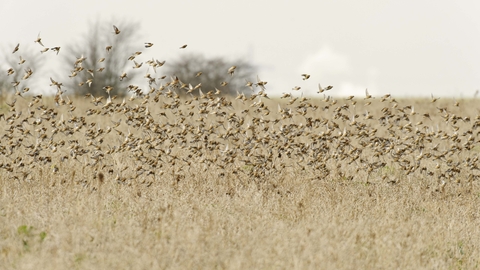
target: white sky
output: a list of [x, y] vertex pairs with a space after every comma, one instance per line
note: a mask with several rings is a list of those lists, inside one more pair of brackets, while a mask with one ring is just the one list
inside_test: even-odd
[[[311, 1], [261, 0], [145, 1], [44, 0], [40, 1], [2, 0], [0, 4], [0, 49], [10, 51], [17, 44], [32, 44], [40, 31], [45, 47], [66, 46], [80, 34], [85, 32], [90, 21], [100, 18], [119, 20], [117, 26], [130, 21], [138, 21], [141, 25], [139, 31], [143, 39], [138, 41], [140, 48], [146, 42], [154, 42], [154, 46], [149, 49], [150, 57], [167, 60], [176, 58], [182, 52], [178, 47], [187, 43], [189, 52], [200, 52], [209, 56], [242, 57], [260, 66], [259, 75], [262, 80], [268, 81], [267, 92], [273, 93], [292, 92], [291, 87], [301, 86], [305, 94], [315, 94], [319, 82], [322, 86], [333, 85], [333, 92], [342, 95], [363, 95], [366, 87], [373, 96], [389, 93], [397, 97], [423, 95], [471, 97], [480, 86], [480, 1], [471, 0], [459, 1], [440, 0], [436, 1], [408, 0], [401, 1], [371, 0], [357, 1], [351, 0]], [[302, 73], [311, 73], [311, 78], [305, 82], [300, 78]]]

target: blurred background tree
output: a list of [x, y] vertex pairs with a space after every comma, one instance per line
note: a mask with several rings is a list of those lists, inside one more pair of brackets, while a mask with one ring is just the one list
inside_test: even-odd
[[[136, 57], [135, 52], [141, 52], [141, 48], [139, 42], [139, 23], [125, 22], [106, 22], [97, 20], [91, 23], [87, 32], [80, 37], [67, 47], [61, 54], [63, 58], [62, 66], [60, 70], [68, 70], [70, 79], [62, 81], [66, 89], [72, 89], [74, 94], [83, 95], [89, 93], [95, 96], [107, 95], [105, 87], [112, 87], [110, 95], [114, 95], [123, 96], [127, 94], [127, 86], [139, 75], [132, 68], [135, 59], [129, 57]], [[114, 24], [120, 32], [115, 34]], [[127, 77], [120, 78], [124, 71]], [[78, 63], [83, 58], [80, 63]]]
[[[203, 92], [220, 90], [222, 95], [235, 95], [242, 92], [253, 91], [246, 86], [247, 82], [256, 82], [257, 67], [241, 59], [231, 60], [220, 57], [206, 57], [201, 54], [186, 54], [168, 64], [164, 67], [167, 74], [178, 77], [180, 81], [188, 85], [189, 84], [194, 87], [201, 83], [201, 88]], [[184, 89], [185, 91], [178, 91], [178, 94], [185, 94], [189, 89]], [[194, 94], [198, 94], [197, 89]], [[235, 66], [233, 70], [231, 68]]]

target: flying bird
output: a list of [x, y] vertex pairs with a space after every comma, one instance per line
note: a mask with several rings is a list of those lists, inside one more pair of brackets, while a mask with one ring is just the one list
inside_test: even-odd
[[114, 32], [116, 35], [120, 34], [121, 31], [114, 25], [113, 24], [114, 31], [116, 32]]
[[365, 99], [370, 99], [372, 97], [369, 93], [367, 88], [365, 91], [365, 95], [366, 95]]
[[19, 42], [14, 49], [12, 53], [13, 54], [19, 50], [19, 44], [20, 46]]
[[24, 63], [25, 63], [26, 60], [21, 57], [23, 56], [20, 56], [20, 60], [18, 64], [20, 65]]
[[228, 70], [228, 72], [232, 77], [234, 73], [236, 68], [238, 67], [235, 66], [230, 67]]
[[51, 48], [51, 50], [56, 51], [57, 56], [60, 50], [60, 47], [56, 46], [58, 47], [55, 47]]
[[36, 40], [33, 42], [37, 43], [41, 44], [40, 45], [44, 47], [43, 43], [41, 41], [42, 38], [40, 37], [40, 33], [39, 33]]
[[189, 45], [186, 44], [182, 46], [181, 45], [180, 49], [184, 49]]

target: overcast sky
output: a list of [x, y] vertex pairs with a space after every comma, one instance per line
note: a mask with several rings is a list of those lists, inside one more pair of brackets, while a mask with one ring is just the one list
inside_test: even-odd
[[[0, 4], [0, 49], [10, 51], [18, 42], [32, 46], [39, 32], [46, 47], [66, 46], [79, 35], [86, 32], [90, 22], [99, 18], [118, 20], [118, 26], [128, 22], [140, 22], [138, 30], [143, 39], [138, 41], [140, 48], [146, 41], [156, 44], [148, 50], [151, 56], [169, 61], [185, 51], [178, 50], [181, 45], [188, 44], [187, 50], [212, 56], [241, 57], [259, 66], [259, 78], [268, 82], [267, 91], [274, 93], [293, 92], [291, 87], [300, 86], [305, 94], [315, 94], [318, 84], [335, 86], [332, 91], [340, 95], [363, 95], [366, 87], [373, 96], [389, 93], [395, 96], [442, 96], [471, 97], [480, 86], [480, 1], [471, 0], [459, 1], [440, 0], [436, 1], [407, 0], [401, 1], [373, 0], [355, 1], [351, 0], [323, 1], [248, 0], [160, 1], [109, 1], [79, 0], [75, 1], [53, 0], [32, 1], [2, 0]], [[303, 81], [301, 77], [302, 72], [312, 75], [309, 80]]]

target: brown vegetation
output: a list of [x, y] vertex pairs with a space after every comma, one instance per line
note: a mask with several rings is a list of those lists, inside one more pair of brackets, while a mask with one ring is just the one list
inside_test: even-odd
[[[480, 116], [476, 100], [451, 100], [434, 98], [426, 100], [396, 100], [391, 96], [334, 98], [327, 95], [314, 99], [286, 94], [280, 99], [269, 99], [266, 88], [267, 82], [258, 79], [247, 86], [261, 91], [224, 98], [215, 89], [189, 88], [187, 83], [172, 75], [166, 82], [153, 77], [148, 92], [133, 87], [130, 99], [111, 98], [106, 86], [107, 98], [91, 95], [76, 97], [64, 91], [62, 82], [51, 78], [51, 86], [57, 90], [53, 97], [29, 96], [20, 92], [1, 101], [0, 117], [0, 264], [4, 269], [64, 269], [68, 268], [103, 269], [212, 268], [245, 269], [285, 268], [290, 269], [391, 269], [448, 268], [471, 269], [479, 267], [480, 249], [478, 139]], [[77, 58], [76, 67], [82, 71], [82, 60]], [[328, 95], [331, 86], [318, 91]], [[224, 74], [235, 76], [230, 68]], [[180, 90], [187, 94], [180, 98]]]

